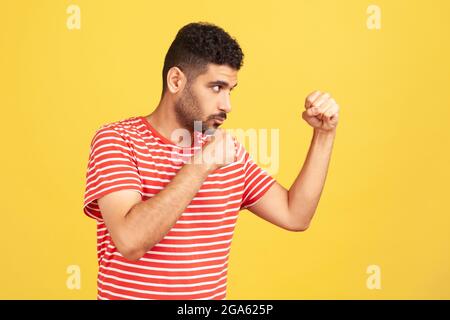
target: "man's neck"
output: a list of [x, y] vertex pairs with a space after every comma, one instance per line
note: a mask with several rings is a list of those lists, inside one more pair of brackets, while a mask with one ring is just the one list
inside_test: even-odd
[[[175, 144], [179, 144], [181, 140], [181, 136], [177, 142], [172, 139], [172, 135], [175, 130], [183, 127], [178, 123], [175, 113], [174, 114], [172, 106], [169, 105], [164, 101], [162, 99], [154, 111], [145, 117], [150, 124], [162, 135], [171, 141]], [[194, 133], [190, 132], [191, 138], [191, 144], [193, 141], [193, 134]]]

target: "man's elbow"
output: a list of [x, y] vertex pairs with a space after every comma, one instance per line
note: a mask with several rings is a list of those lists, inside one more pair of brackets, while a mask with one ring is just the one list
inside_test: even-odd
[[119, 250], [120, 254], [126, 259], [134, 262], [138, 261], [143, 257], [145, 253], [141, 250], [135, 249], [129, 248], [131, 249], [125, 249]]
[[310, 226], [311, 221], [309, 220], [307, 221], [297, 221], [290, 226], [291, 227], [287, 229], [290, 231], [295, 232], [305, 232]]
[[125, 242], [126, 241], [118, 241], [120, 242], [116, 243], [116, 247], [119, 252], [125, 259], [135, 262], [137, 261], [144, 256], [145, 252], [142, 247], [136, 244], [134, 244], [129, 241]]
[[299, 226], [296, 226], [289, 231], [296, 232], [304, 232], [308, 229], [310, 225], [308, 224], [303, 224]]

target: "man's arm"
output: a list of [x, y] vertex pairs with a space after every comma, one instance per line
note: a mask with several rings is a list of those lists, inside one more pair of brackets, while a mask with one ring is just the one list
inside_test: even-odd
[[290, 189], [286, 190], [282, 185], [276, 182], [256, 204], [248, 208], [252, 212], [258, 216], [280, 227], [290, 231], [304, 231], [308, 228], [316, 210], [325, 182], [329, 164], [335, 134], [323, 134], [315, 132], [313, 136], [307, 157], [303, 166], [299, 174]]
[[[214, 137], [214, 141], [210, 143], [192, 158], [190, 162], [184, 165], [166, 187], [150, 199], [142, 201], [139, 193], [131, 190], [123, 190], [111, 193], [97, 200], [106, 226], [118, 250], [126, 259], [137, 261], [150, 249], [163, 238], [176, 222], [194, 197], [209, 174], [218, 168], [234, 160], [235, 152], [233, 144], [225, 141], [232, 138], [226, 133], [217, 129]], [[231, 149], [226, 155], [228, 159], [218, 159], [215, 150], [223, 150], [223, 143]], [[212, 161], [198, 161], [199, 155]]]
[[208, 175], [207, 169], [197, 164], [186, 164], [181, 168], [173, 179], [168, 183], [166, 187], [153, 197], [142, 202], [140, 194], [131, 190], [123, 190], [111, 193], [99, 199], [98, 203], [105, 223], [118, 250], [126, 259], [137, 260], [143, 256], [148, 249], [154, 246], [171, 228], [176, 222], [184, 210], [192, 200]]
[[339, 107], [329, 94], [316, 91], [307, 97], [305, 104], [306, 111], [303, 113], [303, 117], [310, 125], [314, 127], [314, 131], [310, 147], [304, 164], [299, 174], [290, 189], [288, 190], [276, 182], [256, 204], [248, 208], [252, 212], [258, 216], [282, 228], [292, 231], [305, 231], [309, 226], [316, 210], [325, 183], [334, 141], [336, 134], [336, 129]]

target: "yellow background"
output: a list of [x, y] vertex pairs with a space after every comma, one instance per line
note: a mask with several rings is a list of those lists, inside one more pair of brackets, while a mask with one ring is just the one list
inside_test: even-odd
[[[178, 29], [188, 22], [207, 21], [220, 25], [239, 41], [245, 53], [244, 67], [239, 73], [239, 86], [232, 96], [233, 110], [224, 128], [280, 128], [280, 170], [275, 178], [288, 189], [303, 164], [313, 131], [301, 118], [305, 96], [315, 89], [331, 92], [341, 106], [340, 121], [325, 188], [311, 228], [304, 233], [291, 233], [278, 228], [246, 211], [241, 212], [231, 250], [227, 299], [450, 299], [450, 222], [448, 198], [449, 160], [450, 6], [450, 1], [330, 1], [166, 1], [60, 1], [54, 0], [26, 1], [2, 0], [0, 12], [0, 91], [2, 152], [1, 163], [1, 231], [0, 299], [95, 299], [97, 270], [95, 222], [81, 213], [89, 145], [94, 132], [103, 124], [152, 111], [158, 102], [161, 89], [161, 72], [164, 56]], [[67, 8], [72, 3], [81, 8], [81, 30], [69, 30], [66, 26]], [[371, 3], [381, 7], [381, 30], [368, 30], [366, 9]], [[381, 267], [381, 290], [368, 290], [366, 267], [374, 264]], [[66, 286], [68, 265], [78, 265], [81, 269], [81, 290], [69, 290]]]

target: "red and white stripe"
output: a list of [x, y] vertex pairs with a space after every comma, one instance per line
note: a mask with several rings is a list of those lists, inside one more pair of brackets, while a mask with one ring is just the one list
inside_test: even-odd
[[137, 261], [126, 260], [117, 250], [103, 221], [97, 200], [107, 194], [118, 190], [133, 190], [140, 193], [143, 201], [151, 198], [165, 187], [189, 158], [204, 142], [206, 137], [201, 134], [197, 136], [199, 145], [191, 148], [181, 148], [157, 132], [144, 117], [133, 117], [103, 126], [96, 132], [92, 140], [86, 178], [86, 189], [84, 197], [84, 213], [97, 221], [97, 252], [99, 265], [98, 278], [98, 299], [225, 299], [226, 295], [228, 261], [231, 243], [239, 211], [256, 203], [275, 181], [268, 173], [257, 165], [242, 145], [236, 139], [237, 161], [220, 168], [208, 176], [201, 188], [173, 227], [162, 240]]

